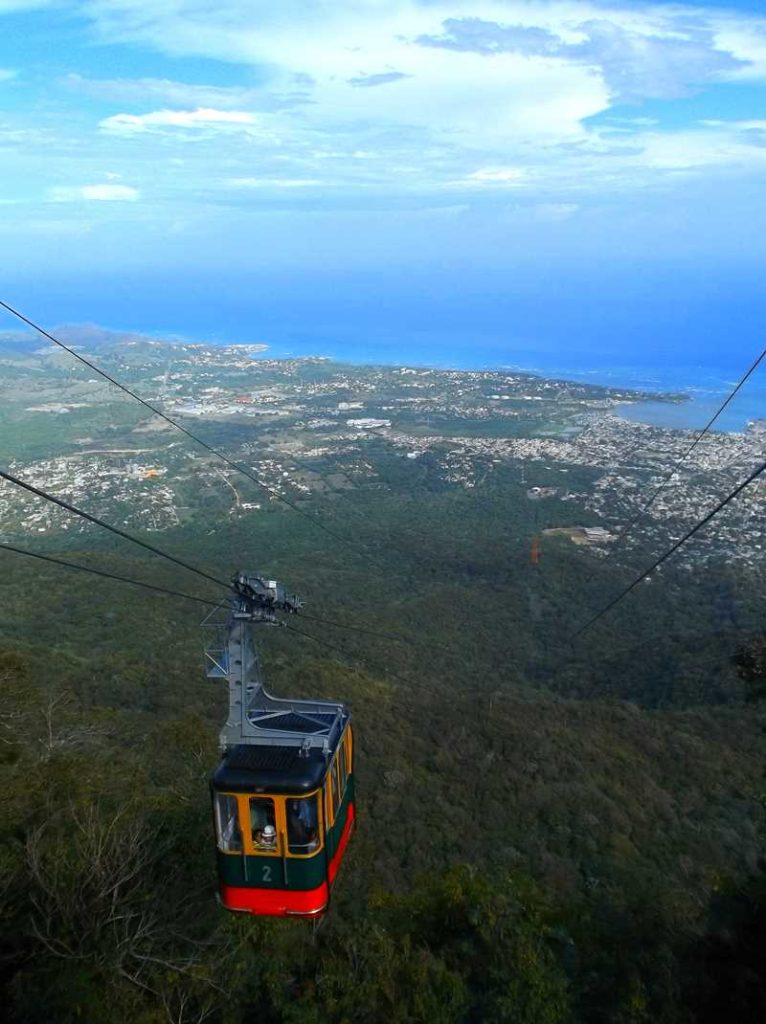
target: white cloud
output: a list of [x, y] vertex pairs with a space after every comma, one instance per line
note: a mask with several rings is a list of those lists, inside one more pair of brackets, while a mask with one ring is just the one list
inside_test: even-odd
[[[206, 195], [214, 202], [231, 203], [227, 190], [239, 190], [238, 206], [246, 206], [246, 194], [280, 193], [279, 204], [321, 204], [320, 185], [328, 203], [380, 202], [383, 197], [426, 197], [426, 203], [499, 202], [514, 190], [549, 208], [539, 217], [563, 217], [584, 192], [638, 188], [686, 174], [753, 174], [763, 168], [764, 138], [760, 125], [683, 123], [683, 99], [672, 107], [672, 129], [642, 115], [641, 98], [678, 96], [699, 85], [766, 72], [766, 18], [690, 4], [646, 4], [636, 0], [281, 0], [209, 0], [83, 0], [77, 11], [90, 19], [100, 44], [127, 42], [170, 56], [200, 56], [243, 66], [227, 70], [220, 80], [246, 83], [229, 86], [175, 81], [172, 77], [92, 79], [70, 74], [63, 81], [81, 124], [85, 96], [98, 100], [99, 136], [74, 156], [70, 139], [63, 140], [60, 157], [82, 162], [68, 167], [66, 180], [116, 181], [106, 174], [118, 172], [169, 202]], [[629, 97], [637, 115], [606, 121], [610, 107]], [[66, 198], [91, 198], [69, 188]]]
[[628, 23], [614, 9], [594, 17], [583, 4], [584, 19], [574, 25], [578, 31], [575, 41], [561, 26], [525, 25], [506, 21], [486, 20], [476, 16], [445, 19], [440, 33], [419, 35], [415, 40], [418, 45], [450, 51], [457, 54], [474, 53], [493, 60], [509, 54], [579, 63], [598, 72], [615, 98], [626, 100], [644, 97], [667, 98], [685, 95], [691, 86], [736, 72], [745, 63], [726, 49], [718, 47], [712, 26], [665, 17], [646, 18], [644, 24]]
[[243, 177], [226, 179], [223, 184], [235, 188], [255, 189], [264, 188], [280, 188], [284, 189], [305, 188], [323, 185], [322, 179], [274, 178]]
[[571, 218], [578, 212], [580, 208], [579, 204], [573, 203], [545, 203], [536, 205], [533, 211], [536, 219], [545, 223], [557, 223], [562, 222]]
[[117, 184], [93, 184], [95, 185], [54, 187], [48, 190], [49, 198], [55, 202], [73, 202], [83, 200], [89, 201], [130, 202], [138, 200], [140, 194], [138, 190], [130, 186]]
[[0, 0], [0, 14], [13, 13], [28, 10], [33, 10], [51, 6], [57, 0]]
[[7, 234], [15, 234], [22, 227], [24, 234], [29, 234], [43, 236], [51, 236], [55, 238], [74, 238], [88, 235], [93, 229], [93, 224], [78, 217], [74, 220], [54, 219], [24, 218], [22, 226], [18, 222], [8, 221], [0, 221], [0, 231]]
[[725, 76], [731, 80], [751, 81], [756, 82], [766, 80], [766, 17], [750, 18], [738, 17], [734, 14], [713, 11], [710, 17], [710, 24], [715, 32], [716, 44], [720, 49], [728, 51], [742, 63]]
[[0, 82], [8, 81], [16, 77], [18, 73], [16, 70], [10, 69], [0, 68]]
[[[119, 5], [100, 0], [89, 5], [103, 38], [143, 42], [171, 54], [195, 54], [253, 65], [266, 74], [270, 90], [281, 93], [295, 84], [298, 74], [311, 78], [310, 97], [301, 114], [308, 125], [347, 125], [368, 119], [389, 128], [398, 124], [480, 140], [499, 140], [514, 132], [546, 137], [578, 134], [580, 120], [605, 108], [608, 103], [607, 89], [589, 69], [570, 62], [533, 61], [508, 53], [498, 61], [486, 61], [476, 54], [454, 54], [413, 44], [420, 34], [439, 31], [445, 18], [460, 12], [466, 4], [449, 0], [424, 6], [409, 0], [302, 3], [270, 5], [231, 0], [215, 10], [168, 0], [147, 6], [143, 0], [120, 0]], [[496, 5], [490, 2], [477, 5], [496, 15]], [[360, 88], [362, 82], [378, 88]]]
[[473, 171], [454, 184], [466, 186], [480, 187], [484, 186], [515, 187], [521, 185], [526, 175], [523, 169], [512, 167], [488, 167]]
[[[262, 108], [265, 94], [299, 107], [287, 131], [336, 133], [376, 128], [389, 136], [409, 133], [411, 152], [423, 147], [425, 135], [440, 143], [495, 152], [503, 160], [514, 147], [586, 140], [585, 119], [607, 110], [616, 98], [680, 96], [699, 83], [752, 72], [753, 62], [766, 64], [766, 19], [687, 4], [638, 4], [630, 0], [545, 0], [293, 0], [278, 4], [245, 0], [223, 0], [215, 6], [176, 0], [92, 0], [85, 6], [103, 40], [140, 43], [171, 55], [201, 56], [254, 67], [264, 85], [237, 107], [227, 90], [150, 79], [138, 80], [133, 89], [177, 105], [193, 96], [200, 108], [189, 121], [170, 119], [180, 111], [117, 115], [102, 122], [105, 130], [125, 134], [172, 128], [212, 128], [201, 110], [235, 113]], [[125, 87], [114, 82], [100, 85], [108, 90]]]
[[714, 167], [760, 166], [766, 173], [766, 150], [748, 140], [746, 134], [726, 126], [723, 130], [705, 129], [667, 134], [653, 133], [645, 137], [641, 162], [644, 166], [662, 171], [698, 171]]
[[757, 130], [762, 131], [766, 131], [766, 119], [752, 119], [748, 120], [731, 121], [711, 120], [705, 120], [700, 123], [704, 125], [717, 128], [732, 129], [743, 131]]
[[[84, 5], [104, 39], [147, 43], [165, 53], [203, 56], [266, 67], [272, 75], [285, 68], [317, 76], [343, 75], [345, 79], [414, 71], [411, 42], [419, 38], [440, 40], [456, 50], [474, 47], [486, 53], [519, 52], [529, 56], [554, 55], [607, 67], [616, 58], [649, 81], [655, 73], [681, 75], [685, 63], [694, 80], [701, 70], [723, 70], [720, 62], [748, 61], [762, 53], [766, 42], [766, 20], [748, 13], [719, 11], [708, 3], [637, 4], [629, 0], [607, 4], [598, 0], [433, 0], [293, 0], [277, 4], [245, 0], [224, 0], [215, 6], [171, 0], [92, 0]], [[450, 40], [449, 26], [463, 23], [462, 37]], [[409, 53], [408, 67], [401, 66], [395, 56]], [[571, 54], [561, 47], [584, 48]], [[611, 70], [620, 75], [619, 61]]]
[[162, 110], [140, 115], [121, 113], [102, 120], [98, 125], [102, 130], [113, 134], [126, 135], [133, 135], [146, 132], [159, 132], [169, 129], [187, 129], [212, 130], [248, 127], [256, 125], [256, 117], [251, 113], [240, 111], [227, 111], [210, 108], [199, 108], [195, 110]]
[[353, 77], [347, 80], [348, 84], [354, 87], [374, 87], [393, 83], [410, 76], [397, 71], [387, 71], [382, 73], [372, 74], [366, 74]]
[[296, 81], [287, 83], [284, 92], [262, 87], [225, 87], [206, 84], [181, 82], [165, 78], [143, 78], [95, 79], [72, 73], [61, 78], [61, 83], [70, 90], [102, 100], [143, 104], [150, 106], [163, 105], [181, 109], [212, 108], [219, 110], [240, 110], [247, 109], [270, 110], [288, 108], [306, 100], [309, 86], [304, 82]]

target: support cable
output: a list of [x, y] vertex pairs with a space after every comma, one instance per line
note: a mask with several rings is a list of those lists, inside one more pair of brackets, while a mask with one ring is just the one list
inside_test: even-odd
[[283, 623], [284, 627], [289, 631], [311, 640], [337, 653], [341, 654], [348, 660], [348, 652], [342, 648], [323, 639], [308, 633], [288, 623]]
[[[0, 543], [0, 549], [79, 571], [102, 577], [114, 581], [140, 587], [157, 593], [214, 607], [220, 607], [220, 602], [214, 602], [203, 598], [114, 574], [105, 571], [59, 559], [52, 556], [26, 550], [4, 543]], [[343, 656], [346, 662], [352, 657], [348, 651], [339, 646], [285, 623], [285, 628], [334, 652]], [[419, 682], [405, 678], [384, 669], [382, 673], [392, 675], [397, 681], [438, 696], [444, 695], [434, 688], [425, 687]], [[643, 643], [622, 649], [622, 654], [644, 646], [651, 641], [644, 641]], [[314, 621], [340, 626], [340, 623], [309, 617]], [[369, 670], [378, 671], [373, 667], [355, 663], [352, 659], [351, 664]], [[418, 709], [411, 705], [406, 705], [412, 712], [418, 712]], [[346, 624], [342, 628], [358, 629]], [[408, 640], [402, 637], [393, 637], [397, 639]], [[386, 634], [374, 634], [382, 637]], [[302, 619], [308, 617], [301, 614]]]
[[0, 549], [34, 558], [67, 568], [81, 571], [109, 579], [113, 581], [125, 583], [140, 587], [165, 595], [171, 596], [214, 607], [218, 607], [221, 603], [212, 601], [192, 595], [162, 587], [90, 567], [70, 562], [48, 555], [23, 549], [4, 543], [0, 543]]
[[570, 642], [576, 640], [597, 621], [603, 617], [655, 570], [669, 558], [701, 529], [706, 525], [727, 505], [735, 498], [766, 469], [766, 460], [751, 473], [751, 474], [723, 499], [719, 503], [716, 507], [697, 523], [679, 540], [675, 543], [649, 567], [638, 575], [631, 583], [569, 638]]
[[[64, 560], [56, 557], [24, 549], [5, 543], [0, 542], [0, 549], [34, 558], [67, 568], [89, 573], [117, 582], [125, 583], [151, 590], [158, 593], [188, 600], [213, 607], [221, 607], [221, 601], [213, 601], [178, 591], [151, 584], [138, 580]], [[306, 614], [301, 612], [299, 618], [383, 639], [414, 643], [411, 639], [400, 635], [375, 631], [349, 623], [343, 623]], [[341, 650], [328, 643], [335, 650]]]
[[703, 438], [710, 430], [716, 421], [755, 371], [766, 356], [766, 347], [756, 359], [706, 424], [699, 432], [685, 451], [666, 474], [647, 502], [636, 512], [632, 518], [617, 536], [604, 561], [608, 560], [640, 519], [644, 516], [671, 479], [681, 466], [689, 457]]
[[[33, 558], [66, 568], [84, 572], [114, 581], [140, 587], [163, 595], [194, 602], [217, 608], [221, 606], [221, 602], [215, 602], [202, 598], [90, 567], [74, 563], [48, 555], [23, 549], [0, 542], [0, 550], [5, 550], [24, 556]], [[359, 660], [348, 650], [287, 623], [281, 622], [284, 628], [324, 647], [341, 656], [356, 669], [391, 677], [399, 683], [441, 697], [442, 693], [434, 688], [424, 686], [422, 682], [407, 678], [393, 672], [389, 668], [383, 669]], [[311, 620], [357, 631], [357, 627], [316, 618], [311, 615]], [[378, 636], [411, 642], [408, 638], [382, 634], [373, 634]], [[411, 705], [404, 705], [414, 712], [419, 710]], [[301, 618], [308, 617], [302, 614]]]
[[339, 629], [348, 630], [380, 639], [394, 640], [412, 644], [412, 639], [402, 635], [376, 631], [350, 623], [336, 621], [315, 616], [301, 612], [299, 617], [303, 620], [312, 621], [320, 624], [332, 626]]
[[6, 471], [0, 469], [0, 477], [44, 499], [137, 545], [172, 562], [177, 565], [219, 586], [230, 589], [229, 583], [213, 576], [204, 571], [177, 558], [146, 542], [65, 501], [14, 476]]
[[121, 383], [112, 376], [4, 301], [0, 299], [0, 306], [16, 318], [71, 355], [90, 369], [104, 378], [124, 393], [137, 401], [155, 415], [159, 417], [237, 471], [243, 474], [282, 503], [313, 523], [336, 540], [345, 544], [350, 543], [316, 518], [305, 511], [255, 475], [200, 438], [177, 421], [173, 419], [125, 385]]

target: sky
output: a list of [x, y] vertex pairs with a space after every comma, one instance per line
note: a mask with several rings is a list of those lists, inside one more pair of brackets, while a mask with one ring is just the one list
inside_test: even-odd
[[766, 328], [766, 298], [762, 287], [766, 241], [766, 0], [671, 3], [592, 0], [90, 0], [0, 0], [0, 250], [4, 298], [49, 324], [91, 321], [114, 327], [303, 346], [340, 339], [352, 351], [475, 345], [502, 358], [516, 350], [614, 353], [614, 359], [660, 358], [704, 361], [751, 351]]

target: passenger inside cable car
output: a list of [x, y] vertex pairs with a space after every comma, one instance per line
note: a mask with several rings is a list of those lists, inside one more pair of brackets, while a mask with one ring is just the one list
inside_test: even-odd
[[250, 797], [250, 821], [253, 844], [256, 850], [275, 852], [277, 848], [276, 818], [273, 800], [259, 797]]
[[313, 795], [305, 798], [288, 798], [287, 804], [288, 843], [290, 853], [303, 854], [312, 852], [319, 845], [318, 830], [317, 797]]

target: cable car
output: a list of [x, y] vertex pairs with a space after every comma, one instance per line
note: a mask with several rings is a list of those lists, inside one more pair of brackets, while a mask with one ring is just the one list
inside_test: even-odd
[[331, 890], [355, 824], [353, 737], [349, 712], [343, 703], [328, 701], [286, 700], [273, 697], [264, 690], [258, 657], [251, 635], [252, 623], [277, 623], [277, 611], [295, 615], [301, 603], [274, 580], [240, 574], [232, 583], [234, 595], [226, 622], [205, 621], [217, 630], [216, 642], [206, 648], [207, 673], [210, 678], [226, 678], [229, 685], [229, 715], [220, 737], [222, 759], [211, 780], [221, 904], [229, 910], [268, 916], [319, 917], [328, 909]]

